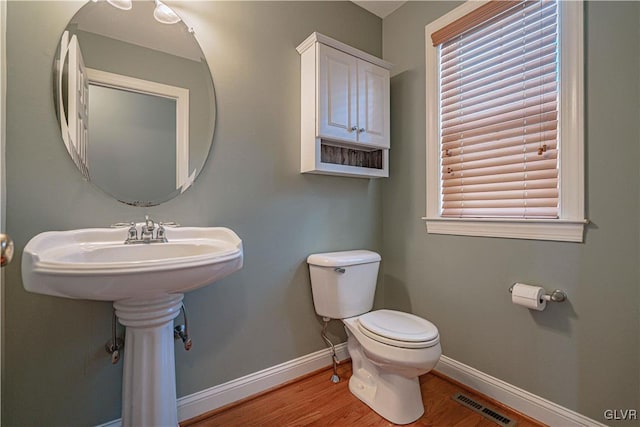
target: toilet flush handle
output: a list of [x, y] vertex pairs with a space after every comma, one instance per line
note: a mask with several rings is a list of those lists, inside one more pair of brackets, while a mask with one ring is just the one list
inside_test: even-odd
[[340, 273], [342, 274], [346, 272], [346, 269], [341, 267], [338, 267], [334, 268], [334, 270], [335, 272]]

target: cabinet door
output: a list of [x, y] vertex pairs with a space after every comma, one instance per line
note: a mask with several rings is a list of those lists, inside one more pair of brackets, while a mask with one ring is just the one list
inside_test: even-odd
[[352, 56], [322, 44], [318, 44], [318, 101], [317, 124], [317, 136], [355, 142], [357, 138], [357, 59]]
[[389, 93], [389, 71], [383, 68], [362, 60], [358, 60], [358, 84], [359, 88], [358, 105], [358, 141], [380, 147], [389, 148], [389, 130], [390, 126], [389, 121], [389, 102], [390, 98]]

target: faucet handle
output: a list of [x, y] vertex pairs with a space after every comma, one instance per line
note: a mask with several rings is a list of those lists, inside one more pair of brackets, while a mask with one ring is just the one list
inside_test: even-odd
[[165, 229], [161, 222], [158, 228], [157, 227], [156, 235], [156, 239], [163, 242], [167, 242], [168, 240], [166, 236]]
[[168, 227], [178, 227], [179, 225], [178, 223], [171, 221], [173, 222], [161, 222], [157, 223], [159, 224], [157, 229], [156, 236], [157, 239], [162, 241], [163, 242], [168, 242], [165, 231], [165, 226]]

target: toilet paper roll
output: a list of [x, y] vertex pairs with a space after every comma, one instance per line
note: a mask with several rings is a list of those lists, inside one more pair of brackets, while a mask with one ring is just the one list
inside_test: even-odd
[[520, 283], [513, 284], [512, 293], [512, 303], [514, 304], [523, 306], [527, 308], [539, 311], [544, 310], [546, 306], [545, 291], [542, 287], [529, 285]]

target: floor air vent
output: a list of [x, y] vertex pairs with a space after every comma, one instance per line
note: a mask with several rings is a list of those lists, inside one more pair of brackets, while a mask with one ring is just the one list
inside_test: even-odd
[[484, 406], [473, 399], [461, 393], [457, 393], [451, 398], [466, 407], [478, 413], [501, 426], [506, 427], [512, 427], [517, 425], [516, 421], [512, 420], [500, 413]]

